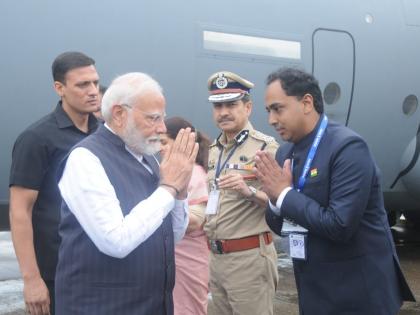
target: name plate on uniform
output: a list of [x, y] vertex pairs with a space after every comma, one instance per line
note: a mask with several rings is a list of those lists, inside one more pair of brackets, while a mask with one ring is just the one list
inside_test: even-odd
[[289, 234], [289, 236], [290, 256], [295, 259], [306, 260], [306, 235], [302, 234], [292, 234]]
[[209, 195], [206, 209], [205, 214], [208, 215], [214, 215], [217, 213], [219, 198], [220, 194], [220, 190], [214, 189], [210, 191]]

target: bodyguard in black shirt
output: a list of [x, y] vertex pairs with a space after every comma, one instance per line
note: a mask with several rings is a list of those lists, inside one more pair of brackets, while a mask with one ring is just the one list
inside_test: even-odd
[[58, 164], [73, 146], [97, 128], [97, 122], [92, 113], [98, 110], [100, 106], [98, 98], [98, 85], [99, 77], [94, 66], [95, 60], [79, 52], [65, 52], [57, 57], [52, 65], [52, 71], [54, 82], [54, 89], [61, 98], [54, 111], [28, 127], [16, 140], [13, 150], [9, 185], [10, 189], [10, 219], [13, 242], [24, 282], [24, 295], [27, 311], [31, 314], [54, 314], [54, 281], [59, 243], [58, 227], [60, 216], [61, 197], [56, 182], [55, 175]]

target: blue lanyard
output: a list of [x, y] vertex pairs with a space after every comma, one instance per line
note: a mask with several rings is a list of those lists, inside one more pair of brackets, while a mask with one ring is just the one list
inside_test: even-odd
[[242, 130], [235, 138], [236, 143], [235, 144], [235, 145], [231, 150], [222, 165], [221, 161], [224, 149], [223, 147], [219, 146], [220, 152], [218, 162], [216, 169], [215, 180], [219, 177], [221, 172], [225, 167], [227, 163], [230, 159], [238, 147], [247, 139], [249, 134], [249, 130]]
[[236, 150], [239, 145], [240, 144], [236, 143], [229, 153], [223, 164], [221, 164], [221, 161], [223, 153], [223, 148], [221, 148], [220, 152], [217, 166], [216, 171], [215, 178], [217, 178], [219, 177], [221, 172], [225, 167], [227, 163], [230, 159]]
[[320, 142], [325, 132], [328, 123], [328, 119], [326, 115], [323, 115], [322, 121], [318, 129], [317, 133], [313, 142], [310, 150], [306, 159], [302, 173], [299, 179], [298, 184], [297, 190], [298, 192], [302, 190], [305, 184], [306, 178], [317, 150]]

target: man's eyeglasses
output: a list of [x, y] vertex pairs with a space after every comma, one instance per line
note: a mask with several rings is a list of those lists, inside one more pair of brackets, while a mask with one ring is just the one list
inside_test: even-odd
[[141, 110], [137, 107], [134, 107], [128, 104], [122, 104], [120, 105], [134, 110], [135, 109], [142, 113], [145, 117], [148, 122], [152, 125], [156, 125], [159, 123], [165, 122], [164, 121], [166, 117], [166, 112], [160, 113], [149, 113]]

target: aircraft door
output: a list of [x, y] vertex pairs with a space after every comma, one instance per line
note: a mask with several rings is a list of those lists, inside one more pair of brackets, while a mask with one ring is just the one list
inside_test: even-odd
[[324, 101], [324, 109], [328, 117], [343, 124], [348, 125], [350, 117], [354, 86], [355, 64], [355, 49], [354, 40], [350, 33], [344, 31], [329, 29], [318, 29], [314, 31], [312, 38], [313, 50], [313, 55], [312, 72], [319, 82]]
[[212, 116], [212, 104], [208, 103], [207, 79], [213, 73], [223, 70], [231, 71], [243, 76], [255, 84], [251, 94], [254, 104], [251, 118], [254, 128], [272, 136], [276, 136], [274, 130], [268, 123], [268, 117], [264, 105], [265, 82], [267, 75], [274, 70], [284, 66], [303, 68], [302, 37], [297, 35], [274, 33], [248, 28], [233, 28], [229, 26], [221, 26], [197, 24], [196, 57], [194, 67], [195, 74], [194, 85], [191, 104], [196, 104], [188, 113], [193, 120], [201, 121], [200, 127], [209, 127], [211, 137], [217, 136], [220, 132], [214, 124]]

